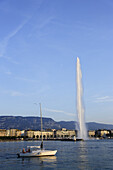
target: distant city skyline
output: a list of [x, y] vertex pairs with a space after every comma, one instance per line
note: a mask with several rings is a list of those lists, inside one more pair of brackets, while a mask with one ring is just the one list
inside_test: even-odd
[[49, 0], [25, 0], [22, 1], [6, 0], [0, 2], [0, 56], [0, 116], [8, 115], [21, 116], [40, 116], [39, 109], [39, 105], [34, 105], [34, 103], [42, 103], [42, 111], [43, 117], [50, 117], [57, 121], [63, 120], [66, 121], [77, 120], [76, 109], [76, 61], [78, 56], [80, 59], [83, 79], [84, 95], [83, 93], [86, 121], [87, 122], [100, 122], [113, 124], [113, 80], [112, 76], [113, 70], [113, 50], [112, 46], [113, 42], [113, 24], [112, 20], [113, 16], [113, 1], [99, 0], [92, 1], [88, 0], [84, 1], [84, 0], [79, 1], [75, 0], [68, 1], [68, 0], [57, 1]]

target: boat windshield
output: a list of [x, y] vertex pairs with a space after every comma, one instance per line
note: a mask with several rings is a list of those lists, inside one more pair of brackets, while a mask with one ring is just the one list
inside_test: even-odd
[[40, 148], [40, 146], [27, 146], [27, 148]]

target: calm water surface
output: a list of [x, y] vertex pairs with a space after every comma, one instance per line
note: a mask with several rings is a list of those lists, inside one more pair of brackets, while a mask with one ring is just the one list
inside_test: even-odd
[[87, 169], [92, 170], [109, 169], [113, 169], [113, 140], [108, 139], [110, 140], [95, 140], [80, 142], [75, 142], [55, 141], [45, 141], [43, 146], [47, 149], [58, 150], [58, 152], [55, 156], [49, 157], [35, 158], [17, 158], [16, 154], [19, 150], [28, 145], [39, 145], [40, 143], [41, 142], [31, 141], [11, 142], [0, 142], [0, 169], [3, 170], [27, 170], [25, 169], [34, 170], [47, 170], [56, 169], [73, 170], [78, 169], [83, 170]]

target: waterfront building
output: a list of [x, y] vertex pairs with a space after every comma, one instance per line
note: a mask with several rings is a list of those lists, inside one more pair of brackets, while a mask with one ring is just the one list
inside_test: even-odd
[[34, 131], [34, 138], [37, 139], [41, 139], [41, 131]]
[[6, 129], [0, 129], [0, 137], [2, 137], [6, 136]]
[[76, 136], [75, 130], [67, 130], [64, 128], [60, 130], [54, 130], [56, 129], [52, 130], [47, 131], [49, 130], [43, 131], [41, 134], [41, 131], [26, 130], [25, 133], [25, 137], [37, 139], [41, 139], [41, 135], [43, 135], [43, 139], [47, 139], [45, 140], [50, 139], [59, 139], [63, 138], [61, 139], [66, 138], [73, 138], [71, 137]]
[[21, 135], [21, 131], [17, 129], [16, 132], [16, 137], [20, 137]]
[[99, 137], [105, 137], [110, 135], [110, 130], [100, 129], [96, 131], [95, 135]]
[[16, 133], [17, 129], [10, 129], [10, 136], [16, 136]]
[[76, 133], [75, 130], [68, 130], [65, 128], [60, 129], [62, 130], [57, 130], [53, 129], [43, 130], [42, 134], [41, 131], [37, 130], [39, 131], [27, 130], [21, 130], [23, 131], [16, 129], [11, 129], [5, 130], [7, 129], [2, 129], [1, 128], [0, 133], [1, 138], [3, 136], [12, 137], [16, 136], [14, 137], [22, 137], [33, 139], [31, 138], [35, 139], [39, 139], [40, 140], [42, 136], [40, 135], [43, 135], [43, 139], [47, 140], [48, 139], [70, 139], [74, 137], [75, 135], [76, 137]]
[[43, 131], [42, 134], [41, 133], [41, 131], [34, 131], [34, 137], [38, 139], [41, 139], [41, 135], [42, 135], [43, 135], [43, 139], [53, 139], [54, 137], [54, 132], [52, 131]]
[[111, 134], [113, 134], [113, 129], [109, 130], [111, 131]]
[[25, 135], [25, 130], [21, 130], [21, 136], [24, 137]]
[[6, 130], [6, 136], [10, 136], [10, 130], [8, 130], [10, 129]]
[[88, 132], [88, 136], [91, 137], [95, 137], [95, 130], [89, 130]]
[[33, 138], [34, 135], [34, 131], [32, 130], [25, 130], [25, 135], [24, 133], [25, 137], [32, 138]]
[[74, 138], [72, 137], [76, 136], [75, 130], [68, 130], [64, 128], [60, 129], [62, 130], [57, 130], [56, 133], [56, 138], [58, 139], [62, 139], [65, 138], [63, 139], [68, 138]]

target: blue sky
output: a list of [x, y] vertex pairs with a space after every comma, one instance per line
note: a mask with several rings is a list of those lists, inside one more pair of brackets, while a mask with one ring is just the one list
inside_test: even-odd
[[43, 116], [52, 118], [57, 121], [64, 120], [76, 120], [76, 63], [77, 55], [80, 59], [83, 77], [85, 116], [87, 122], [92, 121], [108, 123], [113, 123], [113, 46], [113, 24], [112, 20], [113, 16], [113, 0], [79, 0], [81, 1], [75, 0], [37, 0], [0, 0], [0, 115], [31, 116], [39, 116], [39, 105], [34, 105], [34, 103], [42, 103]]

